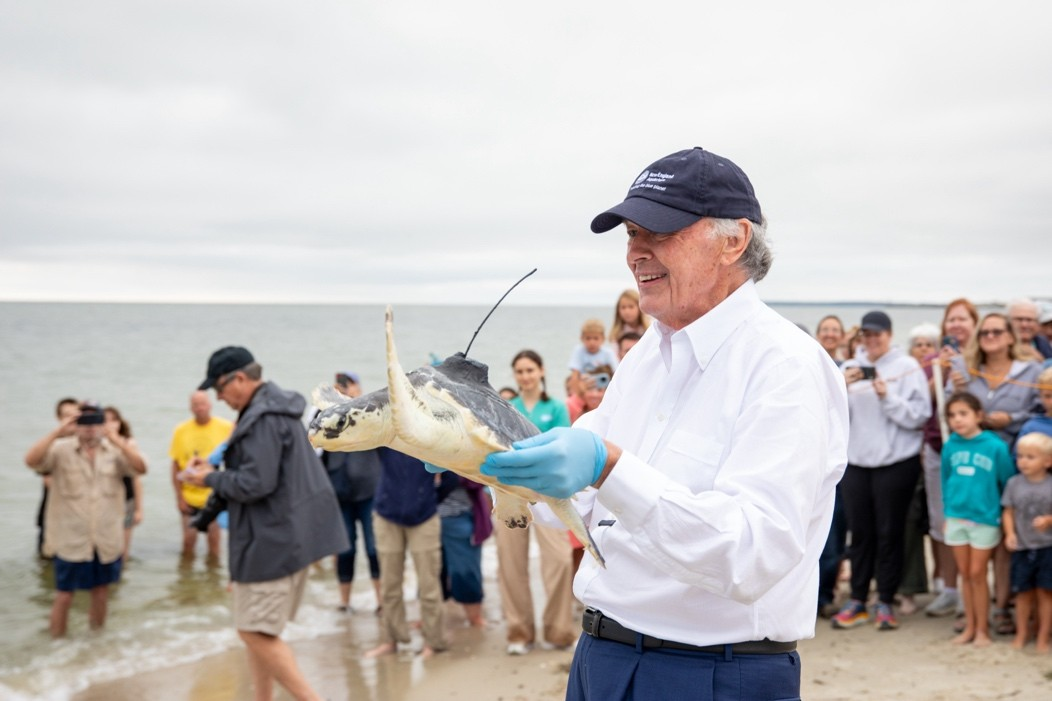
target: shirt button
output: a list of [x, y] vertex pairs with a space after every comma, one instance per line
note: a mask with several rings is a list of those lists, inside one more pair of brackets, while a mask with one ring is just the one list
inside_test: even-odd
[[658, 413], [656, 419], [660, 422], [664, 422], [667, 418], [665, 414], [663, 413]]

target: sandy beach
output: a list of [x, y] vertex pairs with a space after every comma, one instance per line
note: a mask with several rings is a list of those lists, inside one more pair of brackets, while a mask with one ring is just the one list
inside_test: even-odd
[[[803, 698], [812, 701], [846, 701], [856, 699], [897, 699], [915, 701], [954, 701], [1000, 699], [1019, 701], [1047, 701], [1052, 698], [1052, 656], [1035, 654], [1032, 646], [1021, 652], [1011, 649], [1008, 637], [999, 637], [991, 648], [981, 649], [950, 644], [952, 618], [935, 619], [918, 614], [901, 618], [902, 626], [898, 631], [880, 632], [869, 626], [849, 631], [833, 631], [827, 621], [819, 620], [816, 637], [801, 643], [800, 651], [803, 663]], [[325, 698], [382, 701], [469, 700], [524, 701], [562, 699], [572, 651], [536, 650], [521, 658], [506, 655], [498, 600], [492, 596], [484, 609], [490, 624], [483, 630], [467, 628], [458, 607], [449, 604], [446, 617], [451, 649], [425, 661], [410, 650], [376, 660], [363, 660], [361, 654], [376, 642], [376, 622], [373, 613], [363, 611], [347, 616], [346, 633], [295, 642], [293, 646], [308, 678]], [[187, 665], [147, 673], [94, 686], [74, 697], [75, 701], [136, 701], [147, 698], [156, 701], [238, 701], [252, 699], [244, 650], [237, 649]], [[918, 601], [925, 604], [931, 596], [919, 596]], [[290, 698], [280, 691], [276, 699]]]

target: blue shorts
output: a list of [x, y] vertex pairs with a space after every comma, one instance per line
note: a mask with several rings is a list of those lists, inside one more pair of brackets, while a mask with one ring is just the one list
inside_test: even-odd
[[989, 550], [994, 548], [1000, 543], [1002, 534], [1000, 527], [948, 516], [945, 521], [945, 544], [951, 546], [969, 546], [976, 549]]
[[70, 592], [77, 590], [89, 590], [99, 586], [109, 585], [120, 580], [122, 565], [122, 557], [109, 564], [102, 564], [96, 552], [92, 561], [82, 562], [72, 562], [64, 560], [56, 556], [53, 561], [56, 585], [57, 591]]
[[1016, 551], [1011, 553], [1011, 592], [1016, 593], [1027, 592], [1036, 589], [1052, 590], [1052, 547], [1040, 548], [1041, 549]]

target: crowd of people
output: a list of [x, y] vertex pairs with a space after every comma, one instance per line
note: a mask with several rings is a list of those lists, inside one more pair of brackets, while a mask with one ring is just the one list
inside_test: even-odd
[[[906, 348], [893, 345], [891, 319], [882, 311], [867, 312], [858, 326], [847, 330], [836, 316], [820, 320], [815, 337], [842, 370], [848, 390], [850, 426], [847, 469], [837, 491], [835, 514], [821, 562], [819, 615], [831, 619], [834, 629], [851, 629], [873, 621], [881, 631], [899, 628], [899, 617], [917, 612], [914, 595], [934, 588], [935, 597], [923, 610], [928, 616], [956, 616], [954, 643], [988, 646], [996, 635], [1014, 635], [1013, 646], [1022, 648], [1035, 634], [1037, 650], [1049, 652], [1052, 627], [1052, 569], [1049, 564], [1052, 549], [1052, 482], [1047, 473], [1052, 463], [1052, 309], [1022, 298], [1009, 304], [1004, 311], [981, 315], [968, 299], [954, 299], [945, 308], [941, 325], [923, 324], [910, 330]], [[837, 604], [837, 584], [845, 554], [850, 573], [850, 594]], [[930, 543], [930, 558], [925, 558], [925, 542]]]

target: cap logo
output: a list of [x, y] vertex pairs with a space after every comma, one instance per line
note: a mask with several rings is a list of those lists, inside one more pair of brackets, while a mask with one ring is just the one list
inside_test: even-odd
[[661, 191], [667, 190], [666, 182], [676, 177], [674, 174], [645, 170], [635, 181], [630, 189], [630, 192], [637, 189], [651, 189]]

